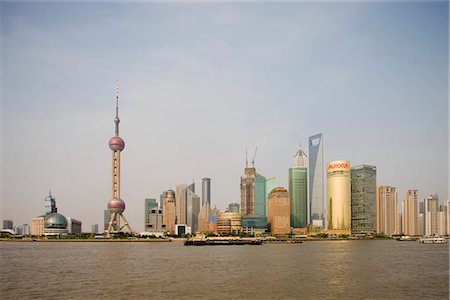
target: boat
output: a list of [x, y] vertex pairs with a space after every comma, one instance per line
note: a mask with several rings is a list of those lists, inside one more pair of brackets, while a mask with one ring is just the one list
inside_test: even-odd
[[227, 238], [192, 238], [194, 239], [189, 239], [185, 240], [184, 245], [187, 246], [193, 245], [195, 246], [216, 245], [261, 245], [263, 241], [261, 240], [263, 239], [247, 239], [235, 238], [231, 239]]
[[446, 244], [447, 242], [448, 241], [444, 238], [440, 237], [423, 237], [419, 239], [419, 242], [425, 244]]
[[416, 237], [412, 237], [408, 235], [404, 236], [403, 236], [397, 239], [397, 241], [415, 241], [419, 239]]

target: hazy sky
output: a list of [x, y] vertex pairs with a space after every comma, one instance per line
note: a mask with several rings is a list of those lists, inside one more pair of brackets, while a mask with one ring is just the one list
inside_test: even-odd
[[354, 165], [365, 163], [377, 166], [377, 184], [397, 186], [400, 202], [408, 188], [419, 188], [419, 200], [432, 193], [438, 193], [441, 203], [448, 198], [448, 2], [372, 3], [347, 3], [223, 4], [103, 3], [1, 3], [2, 112], [1, 117], [2, 182], [0, 219], [12, 218], [15, 224], [31, 223], [32, 218], [42, 213], [46, 196], [51, 188], [60, 213], [83, 220], [83, 231], [90, 231], [90, 225], [96, 223], [103, 229], [103, 212], [111, 195], [111, 153], [107, 142], [114, 133], [115, 80], [120, 80], [120, 101], [121, 135], [127, 144], [122, 156], [122, 197], [127, 205], [125, 214], [135, 230], [144, 230], [144, 197], [158, 197], [162, 191], [178, 184], [196, 182], [197, 194], [201, 193], [201, 177], [212, 177], [212, 202], [220, 208], [240, 199], [239, 183], [245, 163], [245, 147], [253, 157], [254, 146], [258, 147], [256, 170], [266, 177], [277, 176], [279, 185], [287, 186], [288, 169], [301, 141], [307, 153], [307, 138], [323, 132], [325, 161], [348, 159]]

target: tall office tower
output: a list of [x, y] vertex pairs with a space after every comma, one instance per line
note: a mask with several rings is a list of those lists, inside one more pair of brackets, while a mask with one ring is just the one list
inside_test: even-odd
[[268, 200], [267, 215], [267, 220], [269, 229], [272, 234], [287, 234], [291, 232], [290, 215], [290, 197], [289, 192], [285, 189], [281, 187], [277, 187], [270, 192]]
[[[133, 232], [123, 213], [125, 209], [125, 202], [120, 197], [120, 182], [121, 178], [120, 173], [121, 164], [120, 163], [121, 151], [123, 151], [125, 144], [124, 140], [119, 135], [119, 125], [120, 121], [118, 113], [118, 105], [119, 95], [118, 82], [116, 88], [116, 103], [114, 123], [115, 123], [115, 135], [109, 140], [109, 146], [112, 151], [112, 199], [109, 201], [107, 206], [110, 213], [110, 217], [106, 234], [121, 232], [123, 228], [127, 227], [130, 232]], [[121, 226], [121, 218], [125, 222]]]
[[152, 198], [147, 198], [145, 199], [144, 200], [144, 231], [148, 231], [148, 228], [149, 230], [151, 226], [150, 225], [156, 222], [154, 221], [156, 220], [151, 220], [151, 213], [152, 209], [154, 209], [158, 208], [158, 205], [156, 199]]
[[255, 175], [254, 188], [254, 200], [255, 198], [254, 207], [254, 214], [256, 215], [260, 215], [265, 216], [266, 214], [266, 178], [258, 173], [256, 171]]
[[104, 210], [104, 231], [106, 232], [108, 229], [109, 222], [111, 215], [108, 209]]
[[[398, 214], [397, 212], [396, 229], [396, 233], [398, 234], [402, 234], [403, 232], [403, 219], [402, 212], [399, 212]], [[403, 211], [403, 209], [400, 210]]]
[[334, 161], [327, 163], [327, 183], [328, 221], [328, 230], [340, 230], [351, 231], [351, 206], [350, 163], [348, 160], [341, 160], [339, 161]]
[[174, 234], [175, 232], [176, 216], [176, 202], [175, 191], [171, 190], [168, 190], [163, 193], [163, 222], [165, 225], [166, 231], [170, 233], [170, 234]]
[[176, 186], [176, 205], [175, 203], [176, 211], [176, 224], [186, 224], [186, 194], [187, 186], [183, 184], [181, 184]]
[[396, 224], [397, 220], [397, 204], [398, 206], [396, 188], [389, 186], [377, 186], [376, 203], [376, 214], [377, 218], [376, 223], [376, 232], [385, 234], [390, 235], [401, 232], [397, 232]]
[[41, 217], [36, 217], [32, 219], [32, 223], [31, 234], [33, 235], [40, 236], [44, 234], [44, 229], [45, 217], [43, 216], [39, 216]]
[[309, 213], [310, 223], [316, 226], [325, 227], [326, 214], [325, 209], [324, 192], [323, 155], [323, 137], [321, 133], [313, 136], [309, 137], [309, 208], [310, 212]]
[[437, 218], [438, 220], [438, 233], [436, 233], [440, 236], [443, 236], [448, 234], [447, 229], [447, 221], [448, 223], [447, 216], [447, 206], [443, 205], [441, 205], [440, 204]]
[[255, 215], [255, 183], [256, 171], [254, 167], [248, 167], [248, 161], [246, 161], [245, 174], [241, 178], [240, 188], [241, 190], [241, 215]]
[[352, 233], [375, 233], [376, 229], [376, 167], [364, 164], [357, 166], [351, 168], [351, 227]]
[[239, 203], [230, 203], [228, 206], [228, 211], [231, 212], [240, 212], [240, 207]]
[[50, 189], [49, 194], [45, 199], [45, 206], [44, 215], [46, 215], [52, 213], [57, 213], [57, 210], [55, 198], [51, 195], [51, 191]]
[[92, 225], [91, 226], [91, 231], [93, 234], [97, 234], [98, 232], [98, 224], [94, 224]]
[[[200, 197], [197, 195], [188, 187], [186, 190], [186, 223], [190, 228], [191, 226], [191, 232], [193, 233], [197, 232], [198, 228], [198, 215], [200, 211]], [[194, 184], [190, 185], [193, 187]]]
[[[198, 226], [197, 231], [200, 232], [205, 232], [210, 230], [208, 228], [209, 218], [212, 214], [212, 210], [209, 202], [207, 201], [205, 201], [203, 205], [202, 205], [198, 214]], [[236, 211], [239, 212], [239, 209]]]
[[418, 189], [410, 189], [406, 192], [403, 204], [402, 226], [403, 233], [407, 235], [414, 235], [418, 234], [417, 213], [417, 205]]
[[163, 212], [162, 208], [156, 206], [149, 209], [149, 223], [147, 223], [145, 227], [145, 231], [150, 232], [165, 232], [166, 230], [166, 226], [163, 221]]
[[290, 219], [291, 227], [298, 228], [303, 228], [307, 226], [308, 222], [308, 195], [307, 168], [308, 160], [307, 156], [304, 151], [300, 148], [294, 156], [294, 160], [293, 165], [289, 170], [289, 179], [290, 207]]
[[13, 227], [13, 221], [11, 220], [3, 220], [3, 229], [11, 229], [12, 231]]
[[209, 207], [211, 204], [211, 179], [209, 178], [202, 178], [202, 207], [206, 201], [207, 202], [209, 203]]
[[437, 234], [438, 230], [438, 219], [437, 221], [438, 213], [438, 196], [436, 195], [432, 195], [424, 199], [425, 211], [425, 235], [429, 236], [433, 236]]
[[419, 202], [418, 205], [419, 210], [418, 217], [418, 232], [416, 232], [420, 235], [425, 235], [425, 202]]

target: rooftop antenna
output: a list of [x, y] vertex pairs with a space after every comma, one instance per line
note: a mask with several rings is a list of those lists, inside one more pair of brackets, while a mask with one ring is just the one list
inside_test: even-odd
[[252, 162], [253, 169], [255, 166], [255, 160], [257, 151], [257, 147], [256, 146], [255, 151]]
[[119, 126], [120, 120], [118, 114], [118, 110], [119, 92], [119, 83], [117, 79], [116, 84], [116, 106], [115, 111], [116, 109], [116, 115], [114, 120], [115, 124], [115, 135], [118, 136], [119, 136]]

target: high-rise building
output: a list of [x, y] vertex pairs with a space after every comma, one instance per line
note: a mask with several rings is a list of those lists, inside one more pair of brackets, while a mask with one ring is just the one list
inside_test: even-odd
[[202, 207], [206, 201], [207, 202], [209, 203], [209, 206], [211, 206], [211, 179], [209, 178], [202, 178]]
[[[396, 233], [398, 234], [402, 234], [403, 232], [403, 217], [402, 212], [400, 212], [397, 214], [396, 229]], [[403, 211], [403, 209], [400, 210]]]
[[[151, 210], [157, 208], [158, 208], [158, 204], [155, 198], [147, 198], [145, 199], [144, 200], [144, 230], [147, 231], [148, 231], [149, 228], [151, 223]], [[152, 222], [155, 223], [157, 222]]]
[[419, 202], [418, 205], [419, 209], [418, 220], [418, 230], [417, 234], [420, 235], [425, 235], [425, 202]]
[[44, 216], [40, 216], [32, 219], [32, 223], [31, 232], [32, 235], [40, 236], [44, 234], [44, 228], [45, 218]]
[[417, 213], [417, 205], [418, 189], [410, 189], [406, 192], [403, 203], [402, 225], [403, 233], [406, 235], [414, 235], [418, 234]]
[[198, 215], [200, 211], [200, 197], [194, 193], [194, 184], [193, 184], [189, 186], [193, 188], [192, 189], [188, 187], [186, 190], [186, 222], [187, 226], [191, 227], [191, 229], [193, 233], [197, 232], [198, 228]]
[[240, 207], [239, 203], [230, 203], [228, 206], [228, 211], [231, 212], [240, 212]]
[[327, 212], [328, 222], [328, 230], [351, 231], [351, 205], [350, 162], [347, 160], [340, 160], [338, 161], [334, 161], [327, 163], [327, 196], [328, 208]]
[[268, 200], [267, 216], [267, 220], [269, 229], [272, 234], [287, 234], [291, 232], [290, 215], [290, 197], [289, 193], [286, 189], [281, 187], [277, 187], [270, 192]]
[[161, 233], [162, 232], [166, 232], [166, 226], [163, 221], [163, 210], [157, 206], [155, 207], [150, 208], [149, 213], [149, 223], [146, 224], [145, 231], [148, 232], [157, 232]]
[[266, 214], [266, 178], [258, 173], [256, 171], [255, 175], [254, 186], [254, 214], [256, 215], [260, 215], [265, 216]]
[[[131, 232], [133, 232], [123, 213], [125, 209], [125, 202], [120, 197], [120, 192], [121, 188], [120, 184], [121, 178], [120, 172], [121, 166], [121, 151], [123, 151], [125, 146], [125, 142], [119, 135], [119, 125], [120, 121], [118, 113], [119, 87], [117, 82], [116, 91], [116, 102], [114, 124], [115, 122], [115, 134], [109, 141], [109, 147], [112, 152], [112, 198], [108, 202], [107, 206], [110, 213], [110, 218], [108, 223], [108, 227], [106, 231], [107, 234], [120, 232], [126, 227]], [[124, 225], [120, 224], [123, 219]]]
[[[205, 232], [209, 231], [208, 225], [209, 221], [209, 218], [212, 214], [212, 210], [209, 202], [207, 201], [206, 200], [200, 209], [200, 210], [198, 214], [198, 226], [197, 231], [200, 232]], [[239, 207], [237, 211], [238, 213], [239, 211]]]
[[255, 181], [256, 171], [254, 167], [249, 168], [246, 163], [245, 174], [241, 178], [240, 188], [241, 190], [241, 215], [255, 215]]
[[448, 234], [447, 229], [447, 221], [448, 223], [447, 214], [447, 206], [445, 205], [441, 205], [440, 204], [437, 218], [438, 220], [438, 235], [440, 236], [444, 236]]
[[438, 196], [436, 195], [432, 195], [424, 199], [425, 213], [425, 235], [428, 236], [433, 236], [437, 235], [438, 231]]
[[91, 232], [94, 234], [98, 234], [98, 224], [92, 224], [91, 227]]
[[13, 221], [11, 220], [3, 220], [3, 229], [11, 229], [12, 231], [13, 227]]
[[326, 214], [325, 209], [324, 192], [323, 153], [323, 137], [321, 133], [313, 136], [309, 137], [309, 203], [310, 214], [309, 212], [310, 223], [316, 226], [325, 227]]
[[294, 155], [294, 162], [292, 168], [289, 168], [289, 183], [290, 205], [290, 219], [291, 227], [296, 228], [303, 228], [307, 226], [308, 222], [308, 184], [307, 180], [308, 174], [307, 166], [308, 164], [308, 160], [307, 156], [304, 151], [300, 148], [298, 152]]
[[187, 186], [183, 184], [181, 184], [176, 186], [176, 205], [175, 203], [176, 211], [176, 224], [186, 224], [186, 194]]
[[376, 167], [364, 164], [357, 166], [351, 168], [351, 227], [352, 233], [374, 234], [376, 230]]
[[175, 232], [176, 216], [176, 202], [175, 191], [171, 190], [168, 190], [163, 193], [163, 222], [165, 225], [166, 231], [170, 233], [170, 234], [174, 234]]
[[398, 205], [396, 188], [389, 186], [377, 186], [376, 203], [376, 214], [377, 218], [376, 225], [376, 232], [388, 235], [391, 235], [397, 233], [401, 233], [396, 231], [397, 213], [397, 207]]

